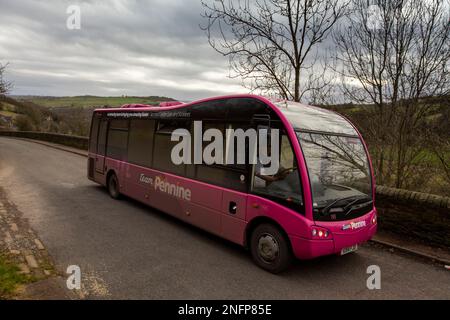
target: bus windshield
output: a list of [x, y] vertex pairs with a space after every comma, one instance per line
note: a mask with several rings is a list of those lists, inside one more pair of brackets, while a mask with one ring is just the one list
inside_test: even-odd
[[315, 220], [347, 220], [366, 214], [372, 207], [372, 192], [370, 168], [366, 152], [363, 144], [359, 137], [318, 132], [297, 131], [297, 136], [301, 146], [307, 165], [312, 191], [314, 215]]

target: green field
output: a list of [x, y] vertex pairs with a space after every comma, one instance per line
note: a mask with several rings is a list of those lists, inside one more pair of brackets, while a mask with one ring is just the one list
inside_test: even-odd
[[10, 111], [0, 111], [0, 115], [7, 117], [13, 117], [13, 118], [17, 116], [17, 113]]
[[113, 107], [125, 104], [137, 103], [148, 104], [157, 104], [163, 101], [171, 101], [171, 98], [155, 96], [143, 97], [128, 96], [110, 97], [88, 96], [59, 97], [35, 96], [16, 96], [14, 98], [20, 101], [29, 101], [42, 106], [51, 108], [60, 107], [92, 107], [111, 106]]

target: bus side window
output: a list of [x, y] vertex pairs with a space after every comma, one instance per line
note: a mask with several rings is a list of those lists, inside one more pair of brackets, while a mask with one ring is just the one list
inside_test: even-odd
[[90, 135], [89, 146], [89, 151], [92, 153], [96, 153], [97, 151], [97, 144], [98, 134], [99, 128], [100, 118], [98, 114], [94, 114], [92, 118], [92, 122]]
[[[226, 152], [222, 152], [222, 163], [206, 164], [204, 160], [202, 165], [195, 165], [195, 179], [205, 182], [243, 192], [247, 192], [247, 174], [246, 165], [226, 164], [225, 161], [225, 156]], [[226, 125], [223, 121], [211, 121], [203, 123], [203, 132], [205, 132], [209, 129], [218, 129], [221, 133], [222, 137], [226, 137], [225, 132], [226, 128], [230, 129], [234, 126], [230, 124]], [[203, 141], [203, 149], [212, 142], [207, 141]], [[222, 149], [226, 147], [226, 141], [223, 141]]]
[[130, 125], [128, 147], [128, 161], [134, 164], [146, 167], [151, 167], [152, 153], [153, 145], [153, 141], [155, 122], [154, 120], [144, 119], [130, 119]]
[[[224, 159], [230, 161], [232, 162], [227, 164], [228, 167], [243, 171], [247, 170], [247, 164], [250, 164], [249, 140], [246, 136], [245, 140], [245, 149], [241, 150], [237, 147], [239, 143], [236, 134], [238, 130], [243, 130], [244, 132], [248, 132], [248, 130], [253, 130], [251, 126], [247, 124], [233, 122], [226, 125], [225, 134], [225, 148]], [[244, 163], [239, 163], [239, 155], [240, 155], [243, 150], [244, 155]], [[228, 156], [233, 153], [234, 157]]]
[[[277, 172], [271, 175], [265, 175], [261, 169], [267, 167], [260, 163], [259, 158], [253, 169], [253, 182], [252, 191], [257, 194], [275, 201], [301, 212], [303, 207], [302, 189], [301, 184], [298, 167], [295, 158], [292, 147], [286, 134], [280, 132], [279, 165]], [[268, 146], [269, 151], [272, 146]]]
[[110, 121], [110, 124], [108, 132], [107, 147], [107, 157], [119, 160], [126, 160], [127, 151], [128, 133], [128, 120], [117, 120], [115, 119]]
[[190, 120], [169, 119], [165, 120], [159, 120], [157, 124], [157, 129], [154, 136], [153, 155], [153, 168], [166, 172], [175, 174], [185, 176], [186, 165], [182, 164], [178, 165], [174, 164], [171, 158], [171, 154], [173, 147], [179, 142], [175, 141], [171, 141], [172, 132], [177, 129], [185, 129], [190, 130], [191, 124]]
[[98, 137], [97, 146], [97, 154], [103, 156], [105, 155], [107, 131], [108, 125], [108, 121], [105, 119], [101, 119], [100, 121]]

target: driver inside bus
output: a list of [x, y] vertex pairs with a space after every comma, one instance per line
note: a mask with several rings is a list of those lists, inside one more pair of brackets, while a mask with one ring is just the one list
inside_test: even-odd
[[284, 180], [291, 172], [295, 171], [295, 168], [284, 168], [284, 167], [280, 165], [277, 173], [273, 175], [265, 175], [261, 174], [261, 169], [265, 167], [260, 163], [258, 162], [255, 166], [255, 175], [254, 186], [257, 187], [262, 188], [267, 187], [272, 183], [277, 181]]
[[254, 188], [262, 192], [274, 195], [287, 199], [290, 199], [290, 201], [296, 200], [300, 202], [302, 201], [300, 196], [301, 189], [301, 185], [299, 179], [297, 168], [293, 167], [287, 169], [280, 166], [278, 172], [274, 175], [262, 175], [261, 172], [262, 165], [255, 165]]

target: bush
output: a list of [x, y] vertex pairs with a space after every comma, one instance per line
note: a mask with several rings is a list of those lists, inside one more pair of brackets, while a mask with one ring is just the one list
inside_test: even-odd
[[15, 118], [14, 123], [16, 127], [17, 127], [19, 131], [32, 131], [35, 129], [33, 124], [29, 117], [24, 115], [19, 115]]

